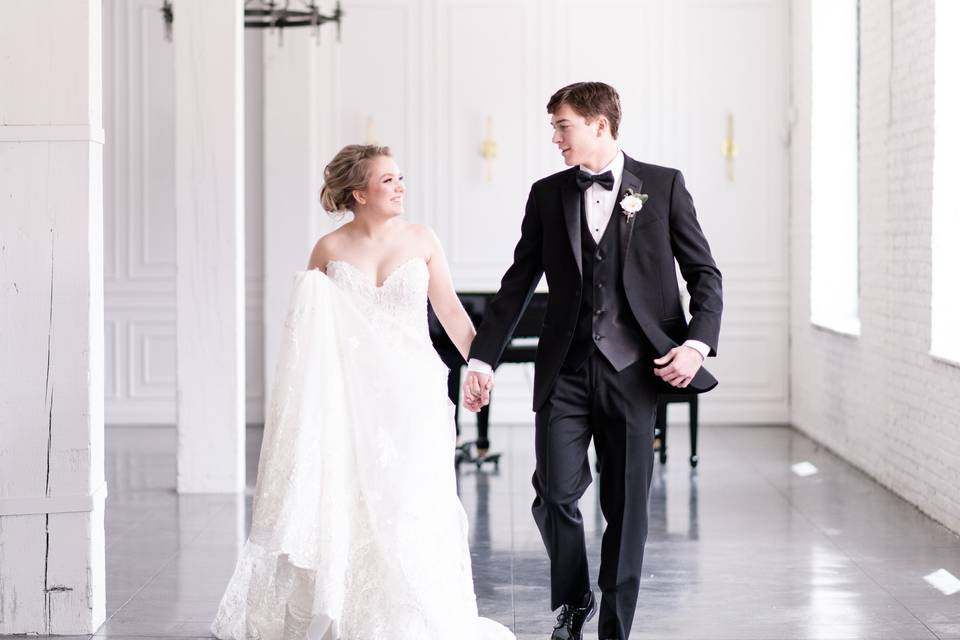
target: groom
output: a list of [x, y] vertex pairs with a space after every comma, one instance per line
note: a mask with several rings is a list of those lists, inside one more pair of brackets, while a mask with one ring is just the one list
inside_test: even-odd
[[[618, 148], [617, 137], [622, 113], [615, 88], [598, 82], [581, 82], [559, 89], [547, 103], [556, 143], [569, 169], [539, 180], [531, 188], [512, 265], [508, 269], [473, 342], [464, 390], [466, 407], [475, 411], [488, 401], [493, 371], [543, 273], [549, 286], [548, 307], [536, 355], [533, 406], [536, 413], [534, 500], [532, 510], [551, 561], [551, 608], [560, 610], [553, 640], [581, 639], [583, 626], [598, 610], [590, 583], [583, 523], [577, 503], [592, 480], [587, 451], [592, 437], [600, 464], [599, 480], [600, 505], [607, 524], [601, 543], [599, 638], [623, 640], [629, 637], [638, 595], [647, 525], [647, 501], [653, 466], [653, 433], [657, 393], [703, 392], [713, 388], [717, 382], [701, 365], [706, 356], [715, 354], [722, 312], [721, 276], [697, 220], [692, 199], [678, 170], [634, 161]], [[675, 275], [675, 258], [688, 287], [692, 320], [686, 323]]]

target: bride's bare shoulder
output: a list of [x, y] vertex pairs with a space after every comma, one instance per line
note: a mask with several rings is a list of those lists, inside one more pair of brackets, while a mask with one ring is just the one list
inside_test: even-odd
[[318, 269], [324, 272], [328, 263], [337, 253], [337, 248], [342, 242], [342, 237], [341, 229], [337, 229], [320, 237], [316, 242], [311, 252], [308, 264], [307, 269]]
[[409, 223], [409, 232], [416, 240], [418, 245], [421, 249], [429, 254], [436, 250], [439, 245], [439, 239], [437, 235], [431, 227], [422, 223]]

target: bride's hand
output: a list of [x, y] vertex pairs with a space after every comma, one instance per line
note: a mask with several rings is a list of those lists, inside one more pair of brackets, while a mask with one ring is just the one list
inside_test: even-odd
[[484, 406], [489, 405], [490, 393], [494, 383], [492, 375], [488, 375], [474, 371], [469, 371], [467, 375], [466, 379], [463, 385], [464, 406], [471, 412], [477, 412]]

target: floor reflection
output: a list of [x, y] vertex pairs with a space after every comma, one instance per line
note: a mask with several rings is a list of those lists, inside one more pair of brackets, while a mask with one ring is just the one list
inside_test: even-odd
[[[960, 594], [946, 596], [923, 579], [940, 568], [960, 576], [960, 539], [805, 437], [787, 428], [705, 427], [700, 430], [700, 466], [692, 471], [686, 459], [686, 429], [671, 431], [672, 460], [656, 467], [651, 488], [649, 536], [634, 638], [736, 639], [783, 638], [947, 638], [960, 636]], [[107, 598], [109, 621], [96, 635], [116, 637], [207, 637], [207, 629], [250, 524], [252, 492], [235, 496], [175, 494], [176, 434], [171, 428], [108, 428], [107, 433]], [[510, 625], [522, 640], [545, 637], [552, 627], [547, 560], [532, 514], [533, 426], [493, 426], [490, 436], [504, 456], [499, 467], [462, 466], [456, 478], [469, 523], [477, 602], [483, 614]], [[603, 522], [595, 482], [581, 502], [595, 578]], [[248, 485], [254, 485], [261, 431], [250, 428], [247, 445]], [[814, 476], [799, 477], [790, 466], [808, 460], [819, 469]]]

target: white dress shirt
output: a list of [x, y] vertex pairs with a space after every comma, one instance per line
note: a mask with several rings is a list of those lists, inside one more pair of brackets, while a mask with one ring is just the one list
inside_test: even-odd
[[[613, 189], [609, 190], [594, 182], [584, 193], [584, 200], [586, 221], [590, 232], [595, 242], [599, 242], [609, 222], [615, 208], [620, 190], [624, 165], [624, 154], [620, 149], [609, 163], [598, 172], [594, 172], [582, 166], [578, 168], [588, 174], [601, 174], [610, 170], [614, 178]], [[487, 363], [471, 357], [468, 364], [468, 372], [473, 371], [485, 374], [493, 374], [492, 367]], [[710, 351], [710, 347], [701, 341], [693, 340], [686, 340], [683, 344], [692, 348], [699, 352], [705, 360]]]
[[610, 220], [616, 205], [621, 186], [624, 163], [624, 153], [619, 150], [613, 159], [603, 168], [599, 172], [594, 172], [582, 166], [578, 168], [587, 174], [598, 175], [610, 171], [614, 178], [613, 188], [609, 191], [599, 184], [593, 183], [584, 193], [584, 199], [586, 222], [594, 240], [598, 245]]

